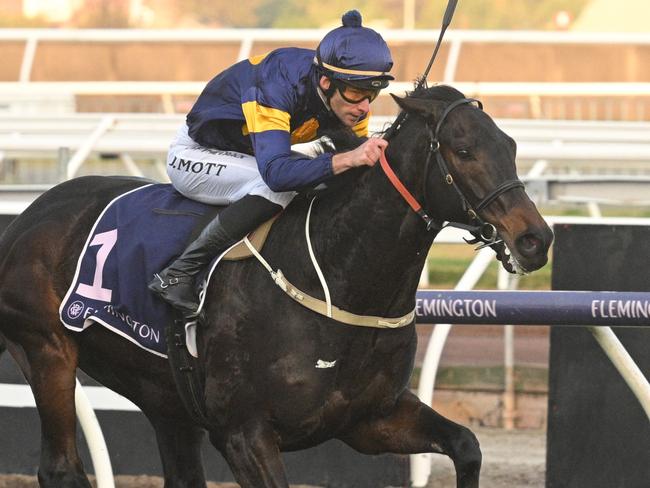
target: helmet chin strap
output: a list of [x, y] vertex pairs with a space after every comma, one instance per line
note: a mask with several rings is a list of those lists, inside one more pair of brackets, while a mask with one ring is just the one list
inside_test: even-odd
[[[337, 89], [336, 85], [331, 77], [326, 74], [322, 68], [320, 70], [318, 83], [316, 88], [319, 96], [328, 110], [328, 111], [332, 111], [330, 102], [335, 93]], [[330, 83], [329, 88], [323, 89], [320, 83], [320, 80], [323, 76], [327, 78]]]
[[328, 111], [332, 111], [331, 110], [330, 100], [334, 92], [330, 89], [325, 92], [319, 85], [317, 88], [317, 92], [320, 98], [327, 109]]

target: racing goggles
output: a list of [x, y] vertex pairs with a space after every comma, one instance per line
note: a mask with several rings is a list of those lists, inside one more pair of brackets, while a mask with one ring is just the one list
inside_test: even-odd
[[333, 80], [336, 87], [344, 100], [345, 101], [350, 104], [358, 104], [367, 99], [370, 103], [376, 99], [381, 89], [373, 89], [361, 88], [347, 84], [338, 80]]

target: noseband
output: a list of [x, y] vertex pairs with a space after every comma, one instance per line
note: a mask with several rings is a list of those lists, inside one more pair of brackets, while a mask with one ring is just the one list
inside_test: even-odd
[[[463, 98], [449, 104], [436, 124], [435, 131], [427, 122], [427, 128], [430, 136], [430, 140], [425, 165], [425, 178], [431, 166], [430, 162], [434, 154], [439, 168], [447, 184], [453, 187], [460, 198], [464, 208], [474, 225], [455, 222], [448, 222], [442, 225], [436, 224], [433, 219], [426, 214], [422, 207], [401, 182], [390, 166], [383, 151], [380, 158], [380, 163], [388, 178], [398, 191], [411, 207], [425, 222], [428, 230], [435, 229], [439, 231], [443, 228], [449, 226], [460, 228], [468, 231], [476, 238], [467, 242], [474, 244], [480, 242], [484, 243], [478, 248], [491, 246], [500, 242], [496, 229], [493, 225], [484, 221], [477, 214], [488, 206], [502, 194], [512, 189], [525, 187], [519, 179], [505, 181], [498, 186], [477, 203], [472, 205], [455, 181], [440, 150], [439, 136], [441, 128], [447, 117], [453, 110], [459, 106], [466, 104], [476, 103], [479, 109], [483, 108], [482, 103], [476, 99]], [[398, 127], [390, 134], [394, 136], [400, 127]]]

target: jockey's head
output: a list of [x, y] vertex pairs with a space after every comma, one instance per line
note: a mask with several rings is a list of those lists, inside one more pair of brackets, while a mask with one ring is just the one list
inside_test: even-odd
[[351, 10], [342, 16], [342, 26], [331, 31], [325, 36], [317, 47], [314, 62], [319, 68], [321, 75], [320, 85], [330, 105], [338, 100], [331, 100], [338, 91], [342, 100], [349, 105], [367, 105], [376, 98], [382, 88], [386, 88], [390, 80], [395, 79], [389, 73], [393, 65], [390, 51], [384, 39], [374, 30], [362, 26], [361, 14], [355, 10]]

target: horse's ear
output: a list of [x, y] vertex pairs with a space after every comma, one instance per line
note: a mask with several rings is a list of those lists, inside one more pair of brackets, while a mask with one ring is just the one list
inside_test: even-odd
[[442, 108], [442, 104], [438, 101], [419, 98], [407, 97], [398, 97], [391, 93], [393, 99], [398, 104], [400, 108], [407, 112], [413, 112], [418, 113], [426, 118], [436, 118]]

